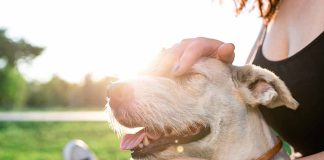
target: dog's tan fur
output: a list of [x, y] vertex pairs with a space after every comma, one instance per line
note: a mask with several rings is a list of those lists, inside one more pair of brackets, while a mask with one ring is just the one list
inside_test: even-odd
[[[114, 129], [123, 132], [123, 127], [119, 124], [140, 124], [152, 130], [159, 130], [166, 133], [165, 128], [167, 126], [172, 128], [172, 134], [180, 134], [188, 132], [188, 126], [196, 124], [209, 125], [211, 128], [211, 134], [201, 140], [180, 146], [183, 151], [179, 152], [179, 146], [174, 145], [163, 151], [155, 154], [147, 159], [170, 159], [180, 157], [193, 157], [211, 160], [248, 160], [255, 159], [274, 146], [275, 139], [267, 125], [258, 110], [258, 105], [262, 105], [272, 108], [284, 105], [292, 109], [296, 109], [298, 104], [292, 97], [284, 83], [275, 75], [269, 71], [253, 65], [249, 65], [241, 67], [229, 65], [212, 58], [204, 58], [194, 65], [192, 70], [184, 76], [179, 77], [157, 76], [145, 75], [125, 82], [133, 88], [134, 96], [134, 100], [130, 103], [121, 106], [117, 111], [111, 110], [111, 123]], [[288, 159], [288, 155], [278, 154], [274, 159]]]

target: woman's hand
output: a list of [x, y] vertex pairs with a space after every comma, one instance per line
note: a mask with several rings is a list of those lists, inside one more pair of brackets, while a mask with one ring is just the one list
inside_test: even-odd
[[218, 59], [226, 63], [232, 63], [234, 59], [234, 52], [235, 46], [230, 43], [225, 43], [221, 41], [213, 39], [199, 37], [199, 38], [186, 39], [175, 45], [167, 50], [171, 55], [169, 61], [170, 65], [166, 69], [171, 70], [172, 74], [176, 76], [182, 75], [186, 72], [202, 57], [213, 57]]

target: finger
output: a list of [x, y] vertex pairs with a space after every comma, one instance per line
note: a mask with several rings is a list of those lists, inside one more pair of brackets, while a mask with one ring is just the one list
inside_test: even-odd
[[185, 49], [188, 45], [189, 44], [191, 43], [192, 39], [185, 39], [181, 41], [181, 43], [176, 44], [171, 47], [172, 48], [167, 49], [167, 51], [166, 55], [163, 56], [161, 61], [163, 65], [159, 65], [158, 68], [158, 74], [163, 75], [164, 75], [171, 72], [170, 71], [174, 68], [176, 63], [179, 62], [181, 56], [182, 56]]
[[195, 63], [202, 57], [212, 57], [213, 53], [217, 55], [218, 48], [223, 45], [223, 42], [216, 40], [204, 38], [201, 38], [196, 41], [191, 43], [190, 44], [184, 51], [184, 52], [176, 66], [174, 67], [173, 74], [177, 76], [183, 74], [189, 70], [193, 65]]
[[185, 49], [181, 57], [174, 67], [172, 71], [172, 73], [176, 76], [178, 76], [183, 74], [189, 70], [193, 65], [193, 64], [197, 62], [200, 57], [202, 57], [203, 54], [207, 52], [209, 52], [205, 50], [207, 49], [200, 46], [192, 45], [191, 46]]
[[215, 57], [223, 62], [228, 63], [232, 63], [234, 61], [235, 53], [234, 55], [235, 46], [231, 43], [225, 43], [221, 45], [216, 52], [217, 53], [212, 56]]
[[176, 62], [178, 58], [177, 55], [173, 54], [169, 52], [165, 52], [167, 53], [164, 53], [160, 56], [159, 57], [155, 64], [154, 64], [156, 68], [152, 74], [152, 75], [161, 76], [166, 76], [171, 73], [170, 72], [171, 69]]
[[174, 45], [174, 46], [169, 49], [169, 51], [171, 54], [175, 54], [179, 59], [177, 60], [179, 60], [183, 53], [185, 49], [192, 41], [192, 39], [185, 39], [183, 40], [179, 43]]

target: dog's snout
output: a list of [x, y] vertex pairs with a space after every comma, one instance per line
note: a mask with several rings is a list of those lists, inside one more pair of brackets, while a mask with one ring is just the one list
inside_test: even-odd
[[108, 89], [107, 93], [107, 97], [111, 100], [115, 101], [119, 103], [126, 102], [132, 99], [133, 97], [133, 89], [131, 85], [127, 83], [113, 83]]

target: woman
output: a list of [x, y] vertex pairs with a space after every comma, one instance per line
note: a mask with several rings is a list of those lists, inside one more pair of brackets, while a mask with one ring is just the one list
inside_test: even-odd
[[[259, 39], [260, 45], [256, 45], [256, 55], [250, 56], [250, 62], [273, 71], [285, 82], [300, 105], [299, 109], [295, 111], [288, 110], [286, 107], [280, 107], [276, 109], [267, 109], [264, 107], [260, 107], [262, 114], [269, 125], [275, 130], [299, 152], [305, 157], [300, 160], [324, 159], [324, 127], [324, 31], [324, 0], [257, 0], [257, 6], [265, 23], [266, 29], [264, 33], [264, 38]], [[234, 58], [234, 45], [213, 39], [203, 38], [185, 39], [171, 48], [170, 49], [174, 56], [170, 59], [175, 63], [168, 68], [173, 74], [178, 76], [183, 74], [200, 58], [205, 56], [217, 58], [226, 63], [232, 63]], [[244, 8], [247, 0], [236, 0], [238, 13]]]

